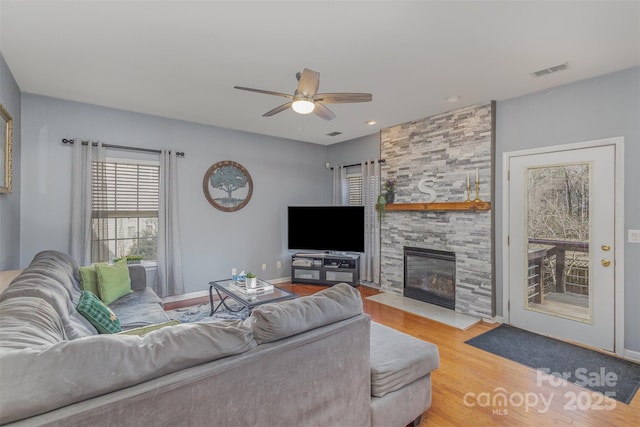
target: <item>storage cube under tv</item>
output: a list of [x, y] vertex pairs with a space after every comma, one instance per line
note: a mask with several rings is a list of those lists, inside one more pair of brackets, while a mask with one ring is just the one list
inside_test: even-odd
[[298, 253], [292, 256], [291, 271], [292, 283], [298, 283], [324, 285], [332, 285], [345, 282], [354, 287], [359, 285], [359, 274], [360, 268], [359, 261], [360, 255], [343, 255], [304, 253]]

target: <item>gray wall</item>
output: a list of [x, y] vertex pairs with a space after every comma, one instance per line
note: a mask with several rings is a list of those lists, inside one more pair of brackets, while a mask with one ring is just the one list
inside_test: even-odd
[[12, 193], [0, 193], [0, 270], [10, 270], [19, 268], [20, 244], [20, 194], [21, 182], [20, 178], [21, 152], [21, 95], [20, 90], [2, 54], [0, 52], [0, 102], [9, 113], [13, 120], [13, 164]]
[[[168, 148], [186, 152], [186, 157], [178, 160], [179, 195], [184, 277], [186, 292], [206, 290], [209, 281], [229, 277], [232, 267], [256, 272], [266, 280], [290, 276], [286, 234], [286, 207], [290, 204], [329, 203], [331, 187], [326, 185], [330, 171], [325, 169], [327, 147], [275, 138], [84, 104], [23, 93], [22, 192], [22, 212], [20, 226], [20, 265], [27, 266], [34, 254], [43, 249], [69, 251], [70, 211], [71, 147], [61, 143], [61, 138], [99, 139], [106, 143], [147, 148]], [[255, 184], [251, 201], [240, 211], [228, 213], [215, 209], [205, 199], [202, 188], [203, 175], [212, 164], [223, 159], [237, 161], [249, 171]], [[276, 269], [276, 260], [282, 260], [282, 268]], [[267, 263], [267, 272], [261, 271], [261, 263]]]
[[370, 135], [344, 142], [335, 144], [328, 146], [327, 161], [333, 166], [359, 163], [366, 160], [380, 159], [380, 133], [377, 132]]
[[[380, 131], [376, 133], [351, 140], [331, 145], [327, 147], [327, 161], [332, 166], [348, 165], [360, 163], [363, 161], [380, 159]], [[327, 179], [327, 185], [332, 189], [332, 174]], [[351, 173], [351, 168], [348, 172]]]
[[618, 72], [554, 88], [550, 90], [499, 102], [497, 106], [496, 132], [497, 136], [496, 181], [496, 239], [498, 310], [502, 313], [502, 249], [500, 243], [503, 237], [502, 196], [502, 154], [509, 151], [545, 147], [622, 136], [625, 141], [625, 260], [625, 349], [640, 351], [640, 261], [640, 245], [627, 242], [626, 229], [640, 229], [640, 193], [638, 186], [640, 179], [640, 96], [640, 68], [636, 67]]

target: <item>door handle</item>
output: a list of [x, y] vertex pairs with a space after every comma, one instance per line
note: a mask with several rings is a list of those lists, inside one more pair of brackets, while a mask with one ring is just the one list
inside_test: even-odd
[[610, 260], [606, 259], [602, 259], [601, 262], [604, 267], [606, 267], [610, 266], [611, 262]]
[[605, 251], [609, 251], [611, 249], [609, 245], [603, 244], [601, 247], [602, 250]]

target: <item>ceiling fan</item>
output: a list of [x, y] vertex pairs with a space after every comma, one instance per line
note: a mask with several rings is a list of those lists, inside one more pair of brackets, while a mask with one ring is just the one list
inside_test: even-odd
[[284, 97], [292, 100], [271, 110], [264, 114], [263, 117], [270, 117], [291, 107], [296, 112], [300, 114], [308, 114], [313, 113], [326, 120], [333, 120], [336, 116], [323, 104], [336, 103], [345, 103], [368, 102], [372, 100], [372, 95], [367, 93], [327, 93], [321, 94], [317, 93], [320, 73], [306, 68], [301, 72], [296, 73], [296, 77], [298, 81], [298, 85], [293, 95], [259, 89], [237, 86], [233, 87], [237, 89]]

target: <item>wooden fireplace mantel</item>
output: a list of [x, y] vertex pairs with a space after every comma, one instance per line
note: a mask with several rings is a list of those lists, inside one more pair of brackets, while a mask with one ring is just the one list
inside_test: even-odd
[[463, 202], [448, 202], [426, 203], [392, 203], [385, 206], [385, 211], [487, 211], [491, 209], [491, 202], [481, 201]]

